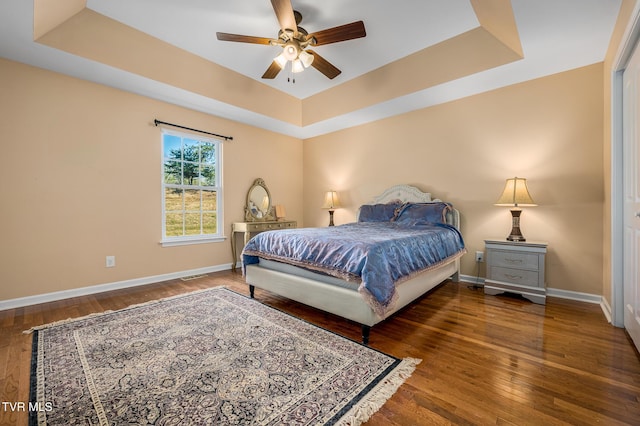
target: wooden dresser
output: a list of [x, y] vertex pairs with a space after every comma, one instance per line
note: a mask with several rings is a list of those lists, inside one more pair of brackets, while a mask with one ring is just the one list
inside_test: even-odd
[[237, 233], [243, 233], [243, 248], [247, 243], [253, 234], [270, 230], [286, 229], [297, 228], [297, 221], [288, 221], [284, 220], [282, 221], [266, 221], [238, 222], [232, 223], [231, 238], [231, 244], [233, 260], [232, 266], [232, 270], [235, 271], [238, 258], [236, 236]]

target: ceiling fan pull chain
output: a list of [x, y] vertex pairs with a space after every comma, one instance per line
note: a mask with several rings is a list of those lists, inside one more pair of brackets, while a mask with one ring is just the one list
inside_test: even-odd
[[292, 63], [291, 62], [291, 67], [289, 70], [289, 74], [287, 78], [287, 82], [294, 84], [295, 84], [295, 79], [292, 67], [293, 67]]

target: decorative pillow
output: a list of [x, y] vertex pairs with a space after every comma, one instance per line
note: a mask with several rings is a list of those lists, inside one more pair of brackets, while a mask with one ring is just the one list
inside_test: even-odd
[[443, 202], [433, 202], [431, 203], [408, 203], [402, 206], [396, 217], [395, 222], [399, 224], [410, 226], [433, 223], [446, 223], [446, 213], [452, 208], [450, 204]]
[[388, 222], [393, 220], [396, 215], [396, 211], [403, 205], [398, 202], [389, 202], [391, 203], [384, 204], [362, 205], [360, 208], [358, 218], [358, 222]]

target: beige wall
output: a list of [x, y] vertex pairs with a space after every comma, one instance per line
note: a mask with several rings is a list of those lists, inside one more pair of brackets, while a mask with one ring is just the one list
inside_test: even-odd
[[603, 64], [597, 64], [583, 68], [531, 81], [311, 139], [304, 141], [304, 219], [307, 226], [324, 225], [328, 222], [327, 212], [320, 209], [323, 191], [333, 189], [338, 190], [346, 207], [335, 212], [336, 223], [343, 223], [354, 220], [357, 207], [389, 186], [401, 183], [413, 184], [435, 196], [451, 202], [461, 211], [463, 232], [469, 252], [462, 260], [462, 274], [476, 275], [473, 252], [483, 249], [483, 238], [506, 238], [512, 225], [508, 209], [493, 206], [503, 188], [505, 179], [514, 176], [527, 177], [532, 196], [539, 206], [525, 209], [522, 218], [522, 232], [530, 240], [548, 241], [547, 281], [548, 287], [600, 295], [602, 290], [603, 210]]
[[[36, 41], [50, 47], [98, 62], [197, 94], [296, 125], [301, 125], [301, 100], [269, 86], [165, 42], [90, 9], [85, 8], [74, 14], [75, 9], [68, 6], [68, 10], [61, 12], [59, 6], [60, 1], [39, 0], [34, 3], [34, 32], [39, 36]], [[166, 66], [167, 62], [181, 66]]]
[[[284, 204], [291, 219], [302, 220], [302, 144], [299, 140], [110, 88], [5, 60], [0, 60], [0, 116], [2, 164], [0, 168], [0, 223], [4, 224], [0, 258], [0, 301], [9, 299], [227, 264], [231, 262], [230, 242], [163, 248], [158, 244], [161, 238], [161, 175], [160, 128], [153, 126], [154, 118], [235, 137], [223, 146], [225, 204], [224, 213], [226, 230], [232, 221], [242, 220], [246, 192], [255, 178], [262, 177], [266, 182], [276, 203]], [[105, 268], [106, 255], [116, 255], [116, 268]]]
[[[193, 54], [86, 7], [86, 0], [55, 1], [47, 0], [34, 0], [34, 40], [38, 43], [180, 88], [285, 122], [304, 126], [435, 85], [522, 59], [522, 49], [510, 1], [472, 0], [473, 11], [477, 14], [479, 26], [464, 33], [445, 40], [325, 91], [301, 100], [255, 80]], [[179, 63], [181, 67], [166, 67], [166, 62]], [[382, 78], [387, 84], [378, 84]]]
[[[310, 226], [325, 226], [328, 212], [320, 209], [324, 190], [337, 189], [346, 207], [335, 212], [337, 224], [354, 220], [357, 207], [390, 185], [409, 182], [455, 204], [461, 211], [463, 232], [470, 253], [462, 261], [462, 274], [476, 275], [473, 252], [483, 249], [483, 238], [504, 238], [511, 228], [508, 209], [493, 206], [506, 178], [517, 175], [528, 178], [531, 192], [539, 207], [525, 209], [522, 220], [522, 231], [528, 239], [550, 242], [547, 279], [549, 287], [602, 295], [603, 259], [603, 224], [605, 175], [603, 168], [603, 64], [597, 64], [304, 141], [109, 88], [1, 59], [0, 70], [3, 158], [8, 158], [0, 169], [2, 203], [0, 215], [5, 231], [0, 259], [1, 300], [227, 264], [231, 261], [229, 242], [169, 248], [160, 248], [160, 130], [152, 125], [154, 117], [234, 136], [234, 141], [224, 144], [225, 223], [241, 219], [246, 190], [256, 176], [265, 179], [277, 203], [286, 205], [288, 216]], [[104, 268], [106, 255], [116, 255], [116, 268]]]

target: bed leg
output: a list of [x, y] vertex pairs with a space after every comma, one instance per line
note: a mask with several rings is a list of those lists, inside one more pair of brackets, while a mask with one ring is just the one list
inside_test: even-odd
[[362, 342], [364, 345], [368, 345], [371, 327], [366, 325], [362, 325]]
[[456, 283], [460, 282], [460, 272], [458, 271], [451, 276], [451, 280]]
[[254, 299], [255, 286], [251, 285], [249, 285], [250, 297], [252, 299]]

